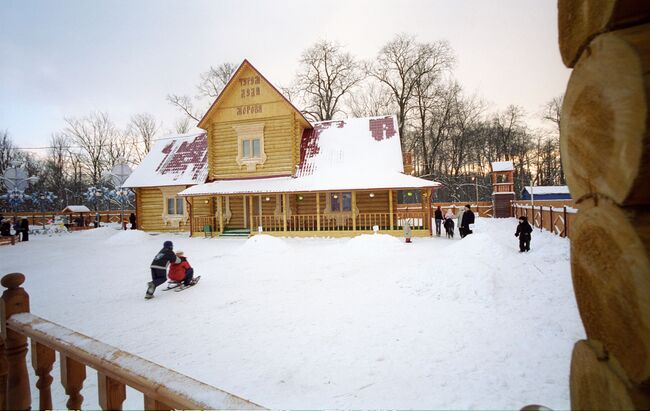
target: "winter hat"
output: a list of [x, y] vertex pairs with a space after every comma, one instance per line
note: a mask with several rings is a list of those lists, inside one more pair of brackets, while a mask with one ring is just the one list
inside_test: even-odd
[[183, 256], [184, 256], [184, 252], [179, 250], [180, 251], [176, 251], [175, 254], [180, 257]]
[[163, 247], [166, 248], [173, 249], [173, 245], [172, 241], [168, 241], [170, 240], [164, 242]]

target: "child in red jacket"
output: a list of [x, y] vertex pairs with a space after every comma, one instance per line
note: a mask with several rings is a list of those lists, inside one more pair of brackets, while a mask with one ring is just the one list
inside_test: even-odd
[[176, 251], [176, 256], [182, 261], [179, 263], [171, 263], [169, 269], [168, 278], [172, 281], [179, 282], [183, 282], [184, 286], [194, 285], [193, 274], [194, 272], [187, 259], [184, 255], [183, 251]]

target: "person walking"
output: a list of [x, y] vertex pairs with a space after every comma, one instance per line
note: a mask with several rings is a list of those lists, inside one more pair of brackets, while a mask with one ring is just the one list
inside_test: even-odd
[[466, 204], [462, 215], [461, 224], [461, 239], [468, 235], [473, 233], [471, 229], [470, 230], [470, 225], [474, 224], [475, 220], [475, 217], [470, 205]]
[[167, 279], [167, 267], [170, 263], [174, 263], [178, 264], [181, 263], [181, 259], [173, 252], [173, 243], [170, 241], [165, 241], [161, 250], [155, 256], [150, 266], [151, 270], [152, 281], [147, 284], [147, 289], [145, 299], [149, 299], [153, 298], [156, 287], [164, 283]]
[[135, 213], [131, 213], [129, 217], [129, 221], [131, 225], [131, 228], [132, 230], [136, 229], [136, 217]]
[[20, 223], [20, 227], [22, 234], [22, 241], [28, 241], [29, 239], [29, 223], [27, 219], [23, 217]]
[[437, 207], [434, 213], [435, 220], [436, 234], [438, 237], [441, 236], [441, 226], [443, 218], [443, 216], [442, 211], [440, 206], [437, 206]]
[[457, 216], [457, 224], [460, 236], [461, 236], [462, 239], [464, 237], [464, 233], [462, 225], [462, 220], [464, 212], [464, 208], [460, 210]]
[[519, 237], [519, 244], [520, 252], [530, 251], [531, 234], [533, 230], [530, 224], [529, 224], [526, 216], [519, 216], [519, 223], [516, 229], [515, 237]]

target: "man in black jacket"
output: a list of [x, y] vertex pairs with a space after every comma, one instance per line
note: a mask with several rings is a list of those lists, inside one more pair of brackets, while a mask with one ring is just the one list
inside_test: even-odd
[[165, 241], [161, 250], [157, 254], [151, 264], [152, 281], [148, 283], [147, 293], [146, 291], [145, 299], [152, 299], [156, 287], [164, 283], [167, 279], [167, 267], [171, 262], [180, 263], [181, 261], [173, 251], [173, 243], [170, 241]]
[[475, 223], [475, 216], [469, 204], [466, 204], [464, 212], [463, 212], [461, 224], [459, 228], [459, 233], [460, 231], [461, 239], [468, 235], [473, 233], [469, 226]]

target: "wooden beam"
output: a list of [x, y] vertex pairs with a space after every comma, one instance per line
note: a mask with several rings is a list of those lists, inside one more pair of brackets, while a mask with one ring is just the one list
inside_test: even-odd
[[220, 233], [223, 233], [224, 229], [223, 216], [223, 210], [224, 206], [223, 201], [223, 196], [218, 196], [218, 202], [219, 222], [219, 227]]
[[254, 212], [253, 199], [253, 195], [249, 195], [249, 215], [250, 229], [252, 233], [253, 231], [254, 221], [253, 216]]
[[321, 230], [320, 211], [320, 193], [317, 192], [316, 194], [316, 198], [317, 220], [317, 231], [319, 231]]
[[393, 214], [393, 190], [389, 190], [389, 219], [390, 229], [391, 231], [394, 227]]
[[287, 231], [287, 203], [286, 194], [284, 193], [282, 194], [283, 214], [283, 227], [284, 231]]
[[353, 231], [356, 230], [356, 192], [352, 190], [351, 197], [352, 195], [351, 202], [352, 202], [351, 206]]

